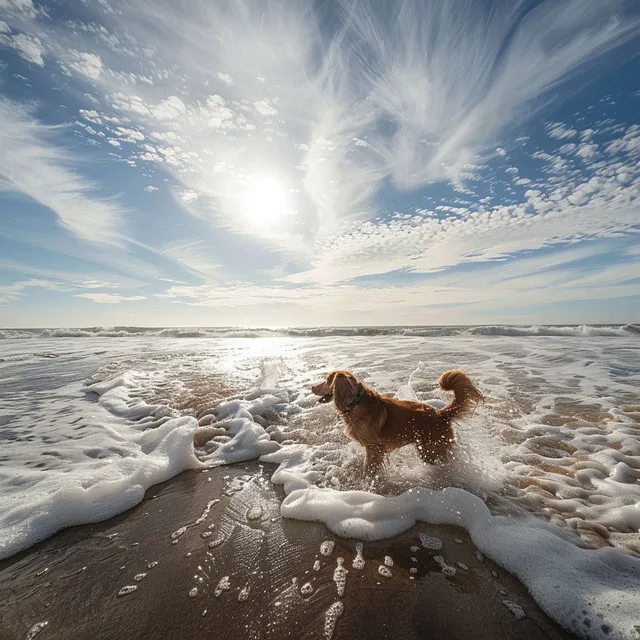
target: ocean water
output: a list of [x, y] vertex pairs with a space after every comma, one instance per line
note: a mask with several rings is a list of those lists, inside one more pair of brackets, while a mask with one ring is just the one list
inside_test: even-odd
[[[280, 509], [284, 517], [321, 521], [336, 534], [367, 541], [392, 536], [419, 522], [458, 524], [467, 529], [480, 550], [520, 578], [548, 615], [581, 637], [640, 638], [640, 331], [636, 325], [621, 326], [357, 328], [264, 330], [99, 328], [70, 330], [1, 330], [0, 341], [0, 558], [8, 557], [68, 526], [107, 519], [139, 503], [146, 489], [183, 471], [257, 458], [280, 465], [272, 481], [284, 486], [286, 497]], [[392, 454], [386, 477], [373, 488], [362, 484], [362, 451], [344, 436], [342, 423], [331, 404], [319, 404], [309, 389], [333, 369], [346, 368], [382, 393], [442, 405], [450, 396], [436, 386], [443, 370], [463, 367], [486, 396], [486, 403], [458, 424], [454, 460], [444, 467], [426, 467], [409, 446]]]

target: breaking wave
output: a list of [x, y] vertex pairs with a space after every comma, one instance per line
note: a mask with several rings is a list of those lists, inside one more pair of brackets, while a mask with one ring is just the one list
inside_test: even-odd
[[170, 328], [122, 326], [106, 327], [43, 329], [0, 329], [0, 339], [49, 338], [93, 338], [97, 337], [116, 338], [141, 337], [179, 338], [252, 338], [275, 337], [364, 337], [387, 336], [425, 337], [470, 336], [506, 336], [516, 337], [539, 336], [580, 337], [627, 337], [640, 334], [640, 325], [635, 324], [615, 325], [500, 325], [454, 326], [319, 327], [248, 328], [236, 327]]

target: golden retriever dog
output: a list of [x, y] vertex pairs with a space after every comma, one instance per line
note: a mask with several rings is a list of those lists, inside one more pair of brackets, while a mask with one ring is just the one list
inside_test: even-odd
[[452, 421], [469, 412], [475, 404], [484, 401], [484, 396], [474, 385], [466, 373], [460, 370], [451, 370], [442, 374], [439, 380], [440, 388], [454, 392], [454, 400], [447, 406], [439, 410], [425, 403], [406, 400], [399, 400], [383, 396], [371, 388], [366, 386], [348, 371], [332, 371], [326, 380], [312, 387], [312, 392], [321, 397], [320, 402], [329, 402], [333, 400], [346, 425], [345, 434], [365, 449], [365, 472], [368, 478], [375, 478], [384, 468], [386, 454], [405, 445], [414, 444], [422, 460], [427, 463], [442, 463], [449, 455], [455, 438]]

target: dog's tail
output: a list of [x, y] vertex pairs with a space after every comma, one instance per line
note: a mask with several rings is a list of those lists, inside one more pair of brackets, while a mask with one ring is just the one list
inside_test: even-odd
[[469, 411], [477, 404], [484, 401], [484, 395], [478, 390], [464, 371], [457, 369], [448, 371], [442, 374], [439, 380], [439, 384], [442, 389], [448, 391], [453, 391], [454, 395], [454, 400], [446, 407], [438, 412], [445, 415], [452, 419], [459, 417]]

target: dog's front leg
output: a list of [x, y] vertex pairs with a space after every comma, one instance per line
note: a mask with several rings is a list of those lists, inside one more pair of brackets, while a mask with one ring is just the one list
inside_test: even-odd
[[385, 459], [384, 454], [384, 445], [370, 445], [365, 447], [365, 477], [368, 482], [374, 481], [381, 476], [384, 466]]

